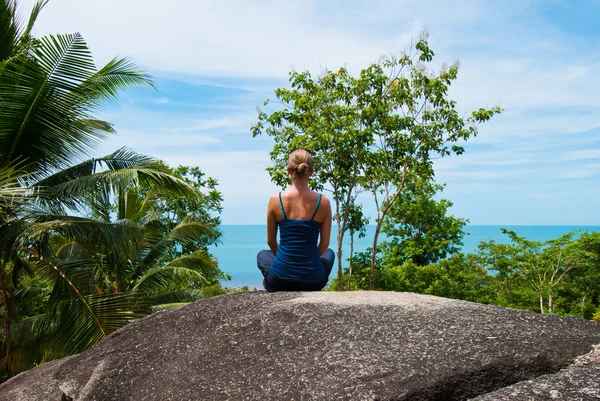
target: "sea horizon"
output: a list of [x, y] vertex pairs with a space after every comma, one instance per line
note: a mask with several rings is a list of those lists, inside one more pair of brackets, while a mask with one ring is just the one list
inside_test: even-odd
[[[496, 226], [500, 227], [509, 226], [541, 226], [548, 227], [546, 226], [559, 227], [593, 227], [600, 228], [600, 225], [590, 224], [592, 225], [572, 224], [468, 224], [464, 227], [477, 226]], [[266, 224], [220, 224], [220, 226], [266, 226]], [[375, 227], [375, 224], [370, 224], [366, 225]], [[334, 222], [331, 226], [337, 226]]]
[[[228, 273], [231, 277], [231, 281], [221, 281], [224, 287], [236, 288], [244, 286], [262, 288], [262, 277], [256, 266], [256, 255], [260, 250], [268, 248], [266, 242], [266, 224], [237, 224], [233, 225], [221, 224], [223, 234], [220, 245], [212, 246], [208, 249], [217, 259], [221, 270]], [[587, 232], [600, 231], [600, 225], [520, 225], [516, 224], [486, 225], [469, 224], [464, 227], [465, 234], [461, 253], [473, 253], [481, 241], [494, 240], [500, 243], [509, 243], [508, 237], [499, 230], [503, 228], [516, 231], [518, 235], [523, 236], [530, 240], [543, 241], [559, 237], [573, 231]], [[361, 252], [372, 246], [375, 225], [368, 225], [366, 238], [355, 238], [354, 252]], [[332, 229], [330, 249], [336, 249], [337, 226], [333, 225]], [[348, 255], [350, 235], [346, 233], [344, 239], [344, 259]], [[386, 239], [386, 235], [380, 232], [379, 243]], [[347, 261], [344, 260], [343, 266], [347, 266]]]

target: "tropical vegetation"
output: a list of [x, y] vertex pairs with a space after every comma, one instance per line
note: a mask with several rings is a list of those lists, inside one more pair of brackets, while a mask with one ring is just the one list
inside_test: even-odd
[[179, 305], [219, 291], [218, 280], [226, 278], [206, 249], [219, 241], [220, 233], [218, 229], [221, 197], [215, 179], [205, 178], [198, 168], [181, 167], [174, 169], [149, 157], [124, 148], [104, 157], [91, 158], [98, 142], [115, 132], [111, 124], [98, 118], [98, 113], [106, 102], [114, 101], [122, 90], [152, 83], [151, 79], [128, 58], [116, 58], [97, 70], [83, 37], [79, 33], [33, 38], [32, 29], [46, 1], [36, 3], [26, 24], [20, 20], [16, 0], [0, 0], [0, 372], [14, 373], [45, 361], [82, 351], [124, 325], [154, 310]]
[[[434, 263], [418, 264], [422, 254], [417, 252], [414, 259], [410, 256], [403, 262], [391, 254], [382, 254], [378, 259], [375, 288], [379, 290], [413, 292], [534, 311], [540, 313], [548, 313], [573, 316], [600, 321], [600, 288], [598, 284], [600, 275], [600, 232], [583, 232], [576, 238], [574, 233], [569, 233], [559, 238], [542, 242], [529, 240], [510, 230], [502, 230], [508, 236], [507, 241], [499, 242], [490, 240], [480, 243], [477, 252], [470, 254], [456, 253]], [[352, 273], [349, 288], [355, 290], [368, 289], [370, 254], [362, 252], [354, 256]], [[395, 245], [387, 243], [384, 247], [394, 249]], [[395, 249], [398, 252], [408, 256], [405, 250]], [[349, 269], [345, 270], [345, 279], [349, 278]]]

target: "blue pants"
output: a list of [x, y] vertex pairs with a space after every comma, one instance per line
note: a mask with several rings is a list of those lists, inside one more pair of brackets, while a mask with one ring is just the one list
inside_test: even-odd
[[264, 277], [263, 284], [264, 288], [268, 291], [319, 291], [325, 287], [328, 281], [335, 259], [335, 254], [331, 249], [327, 249], [323, 254], [321, 258], [325, 273], [325, 279], [323, 282], [313, 283], [308, 283], [284, 280], [272, 276], [270, 272], [270, 267], [275, 257], [275, 255], [269, 250], [263, 250], [258, 253], [257, 258], [257, 265]]

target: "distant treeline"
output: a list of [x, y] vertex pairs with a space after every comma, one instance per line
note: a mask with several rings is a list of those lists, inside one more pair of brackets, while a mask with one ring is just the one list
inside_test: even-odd
[[[493, 240], [481, 242], [476, 252], [471, 254], [456, 253], [446, 258], [441, 258], [438, 247], [449, 245], [443, 240], [433, 240], [427, 231], [416, 230], [404, 236], [392, 238], [390, 242], [384, 243], [378, 259], [375, 288], [379, 290], [414, 292], [540, 312], [574, 316], [600, 321], [600, 232], [584, 232], [575, 240], [573, 232], [544, 242], [531, 241], [513, 231], [502, 230], [510, 239], [510, 243], [499, 243]], [[344, 283], [347, 289], [368, 289], [371, 252], [364, 252], [352, 257], [351, 265], [344, 273]], [[460, 231], [453, 241], [457, 247], [464, 232]]]

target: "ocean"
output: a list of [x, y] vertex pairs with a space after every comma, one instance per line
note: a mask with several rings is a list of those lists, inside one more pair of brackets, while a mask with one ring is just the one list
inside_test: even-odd
[[[210, 252], [218, 259], [220, 269], [226, 272], [231, 276], [231, 280], [221, 282], [224, 287], [235, 288], [245, 286], [262, 288], [262, 276], [256, 265], [256, 254], [263, 249], [268, 249], [266, 242], [266, 225], [221, 225], [223, 235], [221, 244], [210, 248]], [[600, 231], [600, 226], [512, 226], [468, 225], [464, 231], [470, 234], [464, 236], [462, 252], [467, 253], [474, 252], [480, 242], [491, 239], [501, 243], [509, 242], [507, 236], [502, 234], [501, 228], [513, 230], [519, 235], [531, 240], [542, 241], [552, 239], [573, 231]], [[362, 252], [372, 245], [375, 226], [367, 226], [367, 237], [361, 239], [355, 238], [355, 252]], [[336, 251], [336, 226], [332, 230], [330, 247]], [[350, 237], [345, 235], [343, 252], [348, 256]], [[380, 242], [386, 238], [380, 233]]]

